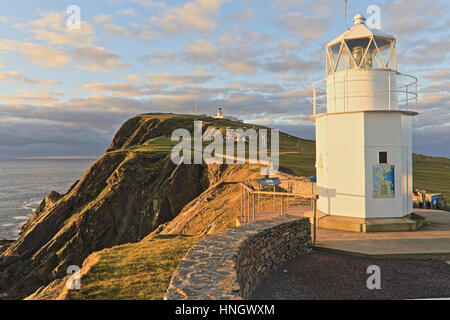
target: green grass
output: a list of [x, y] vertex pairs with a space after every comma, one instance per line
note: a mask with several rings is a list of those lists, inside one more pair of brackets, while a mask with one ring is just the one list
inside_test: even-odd
[[450, 201], [450, 159], [439, 157], [431, 157], [414, 153], [413, 158], [413, 185], [418, 189], [423, 189], [428, 192], [439, 193], [443, 193], [445, 200]]
[[187, 252], [201, 238], [179, 235], [158, 235], [160, 236], [149, 237], [138, 243], [122, 245], [96, 253], [97, 257], [91, 258], [94, 262], [90, 269], [81, 279], [82, 288], [78, 291], [73, 290], [69, 292], [68, 299], [75, 300], [158, 300], [162, 299], [169, 285], [173, 273], [181, 260]]

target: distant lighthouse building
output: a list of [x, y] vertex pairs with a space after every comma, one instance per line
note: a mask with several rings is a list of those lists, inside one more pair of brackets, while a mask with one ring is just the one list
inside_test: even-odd
[[220, 107], [219, 107], [217, 112], [216, 115], [213, 116], [213, 118], [218, 119], [222, 119], [234, 121], [239, 122], [243, 122], [243, 120], [241, 120], [235, 117], [231, 116], [225, 116], [222, 108]]
[[222, 108], [218, 108], [217, 114], [213, 117], [216, 119], [224, 119], [224, 116]]
[[413, 212], [412, 193], [412, 145], [411, 120], [417, 113], [409, 110], [417, 96], [417, 78], [402, 74], [397, 70], [396, 39], [392, 36], [381, 31], [368, 28], [363, 15], [358, 14], [353, 18], [354, 26], [326, 45], [326, 78], [314, 83], [313, 97], [314, 109], [312, 118], [316, 124], [316, 157], [317, 189], [320, 197], [318, 201], [317, 208], [323, 217], [320, 221], [319, 226], [345, 230], [360, 231], [404, 230], [413, 229], [417, 226], [409, 215]]

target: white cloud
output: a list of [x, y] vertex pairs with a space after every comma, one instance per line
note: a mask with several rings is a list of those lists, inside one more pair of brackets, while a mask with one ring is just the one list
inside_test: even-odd
[[187, 55], [187, 60], [196, 63], [209, 63], [217, 61], [218, 57], [218, 53], [217, 49], [214, 44], [210, 42], [203, 39], [198, 39], [193, 43], [188, 46], [186, 51]]
[[15, 71], [3, 71], [5, 72], [0, 72], [0, 82], [22, 81], [29, 84], [40, 86], [52, 86], [61, 84], [61, 81], [51, 80], [53, 79], [43, 80], [33, 80], [19, 72]]
[[142, 77], [139, 75], [128, 75], [123, 78], [126, 80], [132, 82], [140, 82], [142, 81]]
[[48, 107], [54, 107], [57, 100], [53, 94], [50, 92], [35, 90], [19, 89], [15, 91], [19, 94], [15, 96], [13, 95], [0, 95], [0, 100], [4, 100], [4, 104], [8, 105], [12, 105], [29, 104]]
[[11, 51], [15, 51], [17, 48], [19, 44], [19, 42], [14, 40], [4, 39], [0, 39], [0, 51], [7, 51], [5, 52]]
[[69, 56], [64, 53], [42, 45], [33, 43], [26, 42], [19, 45], [19, 52], [27, 59], [37, 65], [49, 68], [63, 67], [67, 64], [69, 60]]
[[145, 26], [141, 26], [134, 23], [130, 25], [131, 29], [127, 29], [121, 26], [113, 24], [105, 24], [103, 27], [105, 33], [112, 36], [119, 38], [123, 38], [127, 39], [135, 37], [139, 38], [143, 40], [151, 40], [155, 37], [156, 33], [151, 29]]
[[148, 84], [152, 85], [159, 84], [163, 83], [177, 86], [181, 85], [192, 84], [198, 84], [206, 82], [212, 79], [214, 77], [207, 75], [175, 75], [168, 73], [157, 73], [153, 74], [148, 74], [147, 76], [148, 80]]
[[129, 0], [130, 2], [139, 4], [144, 6], [148, 8], [161, 10], [167, 7], [165, 3], [161, 1], [149, 0]]
[[82, 21], [80, 29], [70, 29], [66, 28], [59, 32], [40, 29], [34, 30], [34, 35], [35, 39], [45, 41], [53, 45], [73, 45], [91, 43], [95, 40], [95, 33], [93, 28], [89, 23]]
[[143, 95], [147, 94], [140, 87], [130, 83], [117, 83], [107, 84], [95, 83], [91, 83], [83, 86], [83, 90], [100, 92], [103, 93], [107, 91], [110, 91], [117, 95], [124, 96], [128, 96], [130, 97]]
[[80, 63], [82, 63], [76, 67], [81, 70], [85, 70], [93, 72], [96, 72], [100, 70], [105, 70], [117, 68], [121, 69], [125, 69], [129, 66], [120, 60], [120, 55], [116, 52], [110, 51], [104, 48], [90, 45], [87, 46], [81, 46], [74, 49], [71, 52], [73, 59]]
[[310, 42], [319, 39], [329, 30], [329, 26], [324, 20], [323, 16], [311, 16], [299, 11], [290, 12], [280, 17], [279, 20], [280, 25], [287, 29], [291, 34], [295, 36], [299, 36], [305, 41]]
[[133, 8], [129, 8], [129, 9], [120, 10], [116, 13], [119, 15], [124, 16], [135, 16], [136, 14]]
[[217, 25], [217, 17], [218, 11], [221, 6], [226, 0], [195, 0], [187, 2], [183, 7], [176, 7], [168, 9], [161, 17], [154, 17], [149, 20], [163, 31], [169, 34], [178, 34], [187, 33], [195, 31], [200, 32], [206, 32], [213, 31]]
[[258, 67], [255, 61], [246, 61], [240, 60], [242, 61], [234, 60], [234, 61], [230, 59], [231, 60], [221, 62], [222, 67], [226, 70], [233, 74], [253, 74], [257, 72], [258, 71]]
[[111, 20], [112, 18], [112, 16], [110, 15], [108, 15], [101, 13], [97, 15], [96, 15], [93, 19], [96, 24], [99, 24], [107, 22]]
[[46, 12], [41, 14], [41, 18], [35, 20], [30, 23], [33, 27], [37, 28], [54, 30], [62, 31], [65, 26], [65, 13], [52, 11], [50, 12]]
[[112, 24], [105, 24], [103, 27], [105, 33], [106, 33], [115, 37], [122, 38], [128, 38], [131, 36], [130, 35], [129, 31], [122, 27], [118, 25]]

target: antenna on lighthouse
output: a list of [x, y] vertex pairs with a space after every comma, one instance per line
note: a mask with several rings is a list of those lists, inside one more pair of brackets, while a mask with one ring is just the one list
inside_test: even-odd
[[346, 27], [348, 28], [346, 29], [351, 29], [348, 27], [347, 20], [347, 14], [348, 0], [345, 0], [345, 14], [344, 12], [345, 17], [344, 18]]

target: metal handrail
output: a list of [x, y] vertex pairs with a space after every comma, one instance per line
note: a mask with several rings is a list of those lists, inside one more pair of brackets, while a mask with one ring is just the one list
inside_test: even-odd
[[[319, 195], [313, 193], [309, 194], [285, 192], [267, 191], [256, 190], [249, 182], [238, 182], [238, 184], [241, 188], [241, 217], [244, 222], [256, 221], [256, 215], [261, 213], [259, 205], [259, 195], [272, 195], [274, 198], [274, 202], [276, 196], [281, 197], [281, 214], [284, 214], [284, 197], [294, 197], [309, 198], [312, 200], [313, 208], [313, 217], [314, 221], [313, 226], [313, 243], [316, 244], [317, 240], [316, 228], [317, 224], [317, 200], [319, 199]], [[255, 198], [258, 194], [257, 203], [256, 205]], [[252, 211], [252, 217], [250, 216]], [[275, 210], [275, 203], [274, 208]]]
[[[373, 81], [373, 79], [347, 79], [346, 74], [344, 74], [344, 79], [339, 81], [335, 81], [334, 85], [344, 83], [344, 92], [343, 96], [339, 97], [334, 96], [333, 100], [336, 101], [340, 99], [345, 99], [346, 102], [350, 98], [363, 98], [374, 97], [376, 93], [387, 93], [389, 98], [389, 108], [390, 110], [391, 98], [391, 93], [404, 94], [404, 99], [397, 99], [398, 106], [405, 104], [408, 109], [409, 107], [409, 101], [414, 101], [417, 106], [417, 85], [418, 79], [411, 75], [403, 74], [396, 72], [396, 76], [400, 78], [403, 77], [407, 79], [411, 79], [411, 81], [404, 84], [397, 85], [395, 89], [391, 89], [391, 83], [389, 75], [388, 90], [371, 90], [369, 95], [349, 95], [346, 84], [350, 82]], [[327, 89], [323, 89], [316, 87], [320, 84], [326, 82], [327, 78], [325, 78], [312, 83], [313, 93], [313, 98], [310, 100], [313, 105], [313, 115], [317, 116], [317, 107], [326, 107], [327, 103], [317, 102], [327, 96]]]

